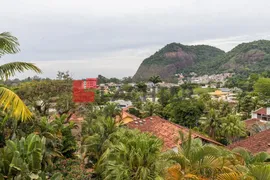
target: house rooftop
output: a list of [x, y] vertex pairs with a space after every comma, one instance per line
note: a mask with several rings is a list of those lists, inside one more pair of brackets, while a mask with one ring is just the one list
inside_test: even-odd
[[239, 141], [232, 144], [226, 147], [230, 148], [228, 149], [233, 149], [239, 147], [245, 148], [246, 149], [253, 153], [256, 153], [264, 151], [265, 152], [269, 152], [270, 154], [270, 129], [258, 133], [245, 139]]
[[257, 110], [252, 113], [265, 115], [267, 114], [267, 108], [261, 108]]
[[[189, 129], [179, 125], [173, 123], [167, 120], [161, 118], [157, 116], [154, 116], [142, 119], [141, 119], [134, 121], [128, 123], [127, 126], [132, 129], [138, 129], [143, 132], [147, 132], [158, 137], [159, 138], [164, 142], [163, 147], [164, 151], [175, 148], [179, 144], [181, 144], [181, 141], [179, 141], [179, 131], [181, 131], [185, 134], [187, 135], [189, 133]], [[191, 135], [193, 139], [194, 138], [199, 138], [206, 142], [212, 143], [218, 145], [222, 145], [222, 144], [213, 140], [212, 139], [198, 133], [194, 132], [193, 131]]]
[[265, 123], [266, 122], [259, 120], [261, 119], [255, 118], [250, 119], [244, 120], [244, 122], [246, 126], [246, 127], [249, 131], [251, 129], [253, 125], [257, 124], [260, 125], [264, 125]]
[[267, 121], [261, 120], [257, 118], [251, 118], [253, 119], [248, 119], [243, 121], [245, 124], [247, 129], [250, 134], [255, 134], [259, 132], [257, 131], [256, 130], [256, 125], [260, 127], [262, 127], [266, 129], [268, 129], [267, 125]]

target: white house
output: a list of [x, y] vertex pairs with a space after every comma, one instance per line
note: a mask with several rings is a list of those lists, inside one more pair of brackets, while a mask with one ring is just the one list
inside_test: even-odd
[[270, 121], [270, 107], [266, 107], [268, 108], [261, 108], [253, 112], [252, 113], [252, 118], [255, 118], [266, 121]]

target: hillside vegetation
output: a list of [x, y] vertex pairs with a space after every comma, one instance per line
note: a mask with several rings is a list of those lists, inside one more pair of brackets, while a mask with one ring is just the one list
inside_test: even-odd
[[237, 46], [225, 55], [222, 60], [219, 61], [223, 63], [222, 64], [218, 69], [219, 71], [240, 72], [246, 71], [255, 72], [260, 72], [264, 70], [270, 69], [270, 41], [266, 40], [258, 40], [260, 41], [256, 41], [248, 43], [243, 43]]
[[210, 74], [216, 74], [226, 72], [244, 73], [248, 72], [259, 72], [270, 68], [270, 41], [264, 40], [261, 40], [252, 42], [240, 44], [230, 51], [226, 53], [220, 49], [210, 46], [204, 45], [188, 46], [180, 44], [174, 43], [169, 44], [157, 52], [153, 55], [143, 61], [133, 78], [136, 81], [142, 80], [146, 80], [150, 77], [154, 75], [158, 75], [164, 80], [172, 80], [175, 73], [183, 73], [187, 75], [191, 72], [195, 72], [199, 75]]

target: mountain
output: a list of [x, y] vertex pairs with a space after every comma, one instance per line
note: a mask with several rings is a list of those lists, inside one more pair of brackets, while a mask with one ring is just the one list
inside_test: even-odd
[[233, 72], [237, 73], [246, 72], [253, 72], [257, 73], [261, 72], [265, 70], [270, 70], [270, 41], [266, 40], [258, 40], [260, 41], [255, 41], [248, 43], [243, 43], [237, 46], [226, 54], [225, 56], [218, 60], [221, 64], [219, 68], [217, 68], [218, 72]]
[[[153, 55], [143, 61], [133, 78], [133, 80], [137, 81], [142, 80], [148, 80], [151, 76], [155, 75], [159, 75], [163, 80], [169, 80], [173, 78], [176, 73], [181, 72], [192, 72], [193, 70], [207, 68], [206, 64], [212, 63], [219, 57], [225, 54], [225, 52], [217, 48], [211, 46], [203, 45], [188, 46], [177, 43], [172, 43], [167, 45]], [[206, 73], [208, 69], [204, 69], [201, 73]]]
[[159, 75], [164, 80], [172, 80], [175, 74], [178, 73], [188, 74], [193, 71], [199, 75], [208, 74], [213, 74], [227, 72], [241, 73], [245, 72], [259, 72], [270, 69], [270, 41], [266, 40], [260, 40], [252, 42], [240, 44], [230, 51], [226, 53], [219, 49], [211, 46], [203, 45], [188, 46], [176, 43], [172, 43], [167, 45], [153, 55], [143, 61], [133, 78], [134, 81], [147, 80], [154, 75]]

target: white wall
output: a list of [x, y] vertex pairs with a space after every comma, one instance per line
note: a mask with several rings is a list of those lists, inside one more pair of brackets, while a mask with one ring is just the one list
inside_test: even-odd
[[252, 113], [252, 118], [257, 118], [257, 114], [256, 113]]
[[270, 107], [265, 108], [267, 109], [266, 112], [267, 115], [270, 115]]

